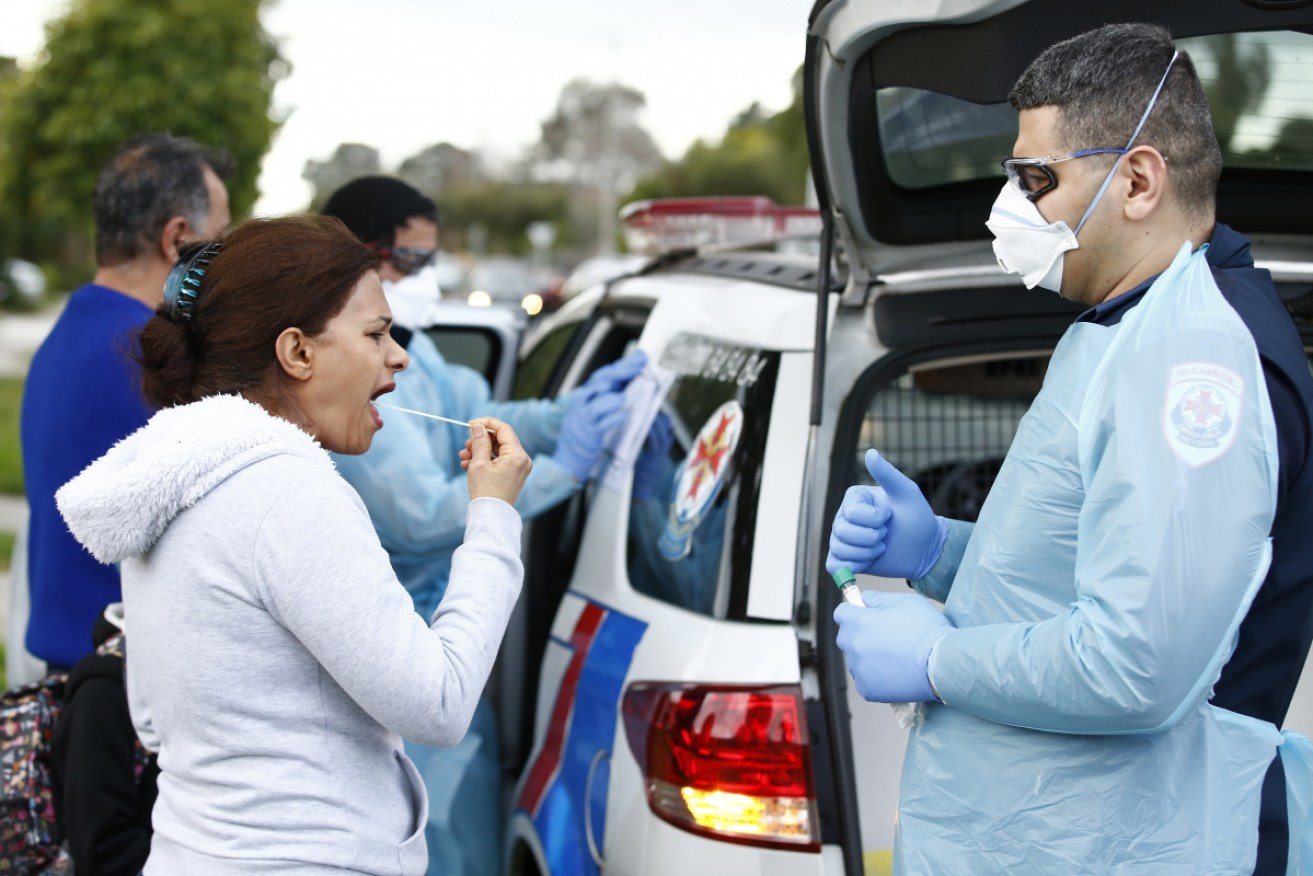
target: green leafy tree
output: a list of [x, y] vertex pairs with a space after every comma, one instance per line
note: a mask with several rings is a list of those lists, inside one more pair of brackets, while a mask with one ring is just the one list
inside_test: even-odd
[[[13, 204], [0, 198], [0, 261], [17, 253], [19, 230], [22, 225], [17, 216]], [[4, 118], [6, 112], [10, 105], [19, 80], [19, 70], [16, 59], [0, 56], [0, 121]], [[0, 144], [0, 169], [8, 164], [2, 142]], [[8, 302], [8, 297], [0, 293], [0, 302]]]
[[270, 115], [273, 86], [290, 69], [260, 22], [259, 13], [266, 0], [229, 0], [217, 5], [209, 0], [74, 0], [68, 14], [48, 24], [43, 58], [20, 78], [4, 115], [0, 138], [4, 146], [4, 195], [14, 211], [34, 227], [53, 222], [86, 236], [91, 228], [90, 200], [97, 171], [123, 141], [141, 132], [165, 131], [229, 150], [237, 162], [236, 177], [228, 182], [234, 215], [247, 215], [255, 200], [260, 163], [280, 122]]
[[397, 175], [426, 195], [433, 196], [451, 187], [474, 185], [484, 177], [479, 156], [475, 153], [446, 142], [441, 142], [426, 147], [403, 161], [397, 168]]
[[534, 176], [544, 179], [562, 179], [591, 191], [596, 206], [598, 246], [605, 252], [614, 249], [616, 195], [631, 188], [639, 178], [660, 166], [662, 156], [654, 140], [638, 120], [647, 101], [642, 91], [617, 82], [603, 83], [577, 78], [564, 86], [552, 115], [541, 123], [541, 138], [531, 155]]
[[307, 160], [301, 177], [311, 183], [314, 191], [309, 208], [310, 212], [318, 212], [337, 189], [354, 179], [381, 173], [380, 155], [378, 149], [370, 145], [357, 143], [342, 143], [337, 146], [330, 158], [324, 161]]
[[[527, 254], [531, 247], [525, 232], [529, 224], [536, 221], [549, 221], [557, 228], [557, 245], [566, 248], [578, 244], [577, 229], [569, 222], [571, 189], [564, 183], [519, 183], [500, 180], [488, 180], [469, 184], [448, 187], [438, 195], [437, 204], [443, 219], [443, 247], [449, 249], [475, 248], [493, 252]], [[481, 238], [481, 244], [476, 246], [474, 238]]]
[[679, 160], [667, 162], [658, 172], [641, 180], [626, 199], [630, 201], [660, 197], [732, 195], [765, 195], [782, 204], [800, 203], [803, 197], [808, 167], [808, 160], [799, 69], [793, 80], [793, 100], [788, 108], [770, 115], [758, 104], [752, 104], [733, 120], [719, 143], [696, 140]]

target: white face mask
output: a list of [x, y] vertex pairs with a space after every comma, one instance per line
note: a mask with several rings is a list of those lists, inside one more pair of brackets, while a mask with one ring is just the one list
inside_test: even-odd
[[440, 298], [436, 266], [431, 265], [395, 281], [382, 280], [382, 287], [392, 312], [394, 323], [399, 326], [412, 329], [424, 327], [429, 321], [430, 311]]
[[[1015, 186], [1007, 182], [994, 203], [986, 225], [995, 237], [993, 248], [1000, 267], [1006, 272], [1019, 275], [1028, 289], [1039, 287], [1061, 293], [1064, 255], [1069, 251], [1080, 248], [1076, 237], [1094, 211], [1122, 161], [1120, 154], [1079, 221], [1075, 232], [1063, 221], [1047, 222], [1034, 203]], [[1155, 104], [1180, 52], [1175, 52], [1122, 153], [1131, 149]]]
[[1034, 203], [1010, 183], [1005, 183], [993, 206], [986, 224], [994, 236], [993, 248], [1000, 268], [1006, 272], [1019, 275], [1028, 290], [1037, 286], [1060, 293], [1065, 252], [1079, 248], [1076, 235], [1064, 221], [1047, 222]]

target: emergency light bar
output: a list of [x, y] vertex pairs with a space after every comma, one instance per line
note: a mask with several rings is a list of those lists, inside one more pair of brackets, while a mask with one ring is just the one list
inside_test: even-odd
[[654, 254], [685, 248], [731, 244], [766, 244], [784, 240], [819, 236], [822, 225], [819, 212], [813, 208], [780, 206], [765, 196], [728, 196], [659, 199], [634, 202], [622, 207], [620, 216], [627, 245], [631, 252]]

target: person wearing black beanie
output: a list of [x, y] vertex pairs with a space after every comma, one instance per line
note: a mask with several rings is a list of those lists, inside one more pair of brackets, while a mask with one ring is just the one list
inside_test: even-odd
[[434, 201], [400, 179], [384, 176], [368, 176], [351, 181], [334, 192], [325, 204], [321, 213], [340, 219], [356, 237], [376, 251], [383, 260], [379, 270], [380, 279], [386, 282], [397, 282], [433, 263], [438, 250], [439, 228], [438, 212]]

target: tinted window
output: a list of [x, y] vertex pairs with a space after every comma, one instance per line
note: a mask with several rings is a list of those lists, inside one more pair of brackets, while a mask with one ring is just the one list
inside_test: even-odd
[[[1313, 80], [1313, 36], [1288, 31], [1194, 37], [1177, 40], [1178, 48], [1189, 52], [1206, 90], [1226, 166], [1234, 168], [1266, 168], [1293, 171], [1313, 169], [1313, 100], [1308, 87]], [[1002, 175], [997, 162], [1010, 154], [1016, 131], [1016, 114], [1006, 102], [983, 105], [922, 89], [895, 87], [880, 89], [875, 98], [883, 152], [890, 179], [899, 186], [913, 189]], [[1123, 143], [1085, 144], [1085, 148], [1119, 146]]]
[[876, 448], [895, 466], [917, 482], [938, 515], [974, 522], [1017, 430], [1018, 424], [1040, 387], [1048, 364], [1048, 355], [999, 359], [963, 365], [919, 367], [877, 387], [866, 408], [851, 456], [852, 466], [847, 483], [873, 484], [862, 460], [867, 449]]
[[717, 617], [738, 617], [744, 612], [757, 516], [757, 498], [779, 361], [779, 353], [723, 344], [701, 337], [680, 335], [666, 348], [659, 363], [676, 374], [636, 467], [628, 535], [627, 565], [631, 584], [640, 592], [699, 613]]
[[980, 105], [957, 98], [915, 88], [896, 87], [881, 89], [876, 93], [877, 115], [889, 178], [900, 187], [916, 188], [1002, 175], [999, 162], [1010, 154], [1016, 138], [1016, 113], [1007, 103]]
[[1177, 40], [1178, 47], [1190, 52], [1207, 93], [1225, 164], [1230, 167], [1269, 168], [1291, 171], [1313, 169], [1313, 99], [1308, 88], [1313, 81], [1313, 35], [1290, 32], [1259, 33], [1218, 35]]
[[477, 371], [486, 377], [490, 384], [495, 382], [502, 344], [500, 337], [493, 331], [480, 328], [462, 328], [451, 326], [434, 326], [424, 330], [448, 362], [464, 365]]
[[518, 400], [538, 398], [542, 397], [560, 358], [564, 354], [575, 331], [579, 327], [579, 322], [570, 322], [558, 326], [542, 339], [521, 361], [516, 372], [511, 398]]

